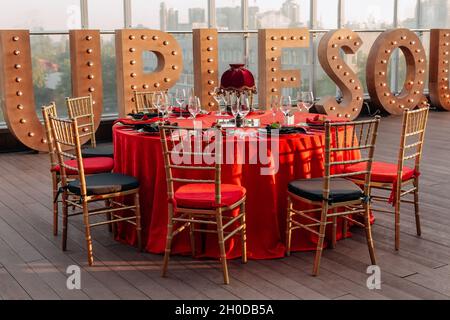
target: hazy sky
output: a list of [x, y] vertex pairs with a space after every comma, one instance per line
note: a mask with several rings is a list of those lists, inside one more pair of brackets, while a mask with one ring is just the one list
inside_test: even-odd
[[[0, 28], [22, 28], [35, 29], [42, 26], [45, 30], [64, 30], [71, 26], [79, 25], [79, 0], [0, 0]], [[355, 22], [365, 22], [371, 15], [377, 21], [392, 21], [392, 6], [393, 0], [345, 0], [345, 19]], [[123, 0], [89, 0], [89, 19], [91, 28], [114, 29], [123, 28]], [[151, 28], [159, 28], [159, 11], [161, 0], [133, 0], [133, 21], [135, 25], [139, 23]], [[337, 0], [318, 0], [318, 18], [322, 20], [325, 26], [330, 25], [332, 28], [336, 21], [337, 5]], [[180, 23], [187, 22], [187, 16], [188, 8], [199, 7], [207, 9], [207, 0], [166, 0], [167, 7], [179, 9]], [[279, 9], [284, 1], [276, 0], [249, 0], [249, 6], [257, 6], [263, 11]], [[400, 0], [399, 14], [402, 19], [414, 16], [415, 0]], [[302, 22], [309, 19], [309, 0], [296, 0], [300, 5], [300, 13]], [[231, 6], [240, 6], [241, 0], [216, 0], [216, 7]]]

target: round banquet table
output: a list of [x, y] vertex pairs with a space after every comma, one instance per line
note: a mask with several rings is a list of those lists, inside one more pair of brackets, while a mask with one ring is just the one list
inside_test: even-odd
[[[285, 235], [287, 204], [287, 187], [289, 182], [295, 179], [321, 177], [324, 171], [324, 131], [317, 130], [313, 132], [279, 135], [279, 170], [271, 174], [261, 175], [262, 164], [222, 164], [222, 183], [230, 183], [244, 186], [247, 191], [246, 210], [248, 258], [253, 259], [267, 259], [283, 257], [285, 252]], [[163, 253], [165, 248], [168, 214], [167, 188], [161, 142], [158, 134], [149, 134], [137, 132], [129, 126], [114, 125], [113, 130], [115, 172], [131, 175], [140, 180], [140, 199], [142, 222], [142, 241], [144, 250], [153, 253]], [[200, 257], [219, 257], [217, 235], [208, 233], [196, 235], [196, 251]], [[292, 251], [315, 250], [317, 242], [317, 236], [301, 229], [293, 232], [292, 239]], [[190, 254], [191, 250], [188, 232], [183, 232], [172, 239], [172, 254]], [[122, 222], [118, 227], [116, 239], [127, 244], [136, 245], [136, 236], [134, 226]], [[240, 240], [238, 235], [227, 241], [227, 258], [238, 258], [241, 253]], [[259, 118], [262, 125], [273, 122], [273, 115], [269, 112], [246, 116], [249, 118]], [[204, 127], [210, 127], [218, 119], [212, 115], [202, 115], [196, 119], [202, 122]], [[312, 114], [294, 113], [295, 123], [304, 122]], [[181, 127], [192, 126], [192, 120], [170, 119]], [[337, 239], [342, 238], [341, 227], [342, 220], [338, 219]], [[306, 204], [294, 203], [296, 208], [305, 208]], [[282, 121], [284, 115], [276, 114], [277, 120]], [[327, 238], [331, 239], [330, 229], [327, 229]]]

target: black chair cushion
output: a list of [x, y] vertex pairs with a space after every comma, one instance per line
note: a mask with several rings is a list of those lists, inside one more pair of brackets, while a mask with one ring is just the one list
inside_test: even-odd
[[[87, 195], [100, 195], [131, 190], [139, 187], [139, 183], [137, 179], [133, 177], [117, 173], [105, 173], [87, 176], [86, 177]], [[68, 190], [73, 193], [79, 195], [81, 194], [80, 184], [80, 180], [75, 180], [68, 183]]]
[[114, 156], [113, 149], [113, 145], [109, 144], [104, 144], [102, 145], [98, 145], [94, 148], [90, 147], [84, 148], [82, 150], [82, 154], [83, 158], [102, 157], [106, 157], [113, 158]]
[[[330, 185], [329, 201], [333, 203], [357, 200], [363, 198], [364, 194], [361, 188], [354, 183], [346, 179], [340, 178], [331, 178]], [[323, 201], [323, 194], [324, 178], [314, 178], [312, 179], [301, 179], [290, 182], [288, 186], [288, 191], [300, 197], [313, 201]]]

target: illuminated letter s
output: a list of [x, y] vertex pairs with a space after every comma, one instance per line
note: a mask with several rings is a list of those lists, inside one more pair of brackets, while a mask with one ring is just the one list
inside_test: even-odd
[[319, 43], [318, 56], [320, 63], [327, 75], [334, 81], [341, 91], [343, 100], [341, 103], [338, 103], [334, 97], [324, 97], [317, 103], [316, 107], [319, 112], [339, 117], [344, 117], [351, 120], [357, 118], [360, 113], [363, 102], [363, 90], [360, 81], [357, 76], [344, 61], [339, 53], [341, 49], [347, 54], [354, 54], [361, 47], [362, 41], [356, 33], [348, 29], [332, 30], [324, 35]]

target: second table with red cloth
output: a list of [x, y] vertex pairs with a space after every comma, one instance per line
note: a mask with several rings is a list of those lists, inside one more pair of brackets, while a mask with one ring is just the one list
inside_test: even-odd
[[[246, 211], [247, 233], [247, 250], [249, 259], [267, 259], [284, 257], [285, 251], [285, 235], [287, 204], [287, 187], [289, 182], [295, 179], [313, 178], [323, 176], [324, 168], [324, 132], [319, 130], [311, 134], [292, 134], [279, 136], [279, 171], [269, 175], [261, 175], [261, 168], [266, 166], [258, 164], [222, 164], [222, 183], [241, 185], [247, 189]], [[167, 185], [161, 143], [159, 135], [140, 133], [127, 126], [113, 126], [115, 172], [131, 175], [139, 179], [143, 246], [144, 250], [153, 253], [163, 253], [165, 248], [168, 218]], [[196, 251], [200, 257], [219, 257], [218, 243], [216, 234], [197, 234], [196, 239]], [[292, 237], [292, 251], [316, 250], [317, 236], [304, 230], [296, 230]], [[172, 254], [190, 254], [191, 250], [188, 231], [174, 237], [172, 244]], [[128, 224], [119, 224], [117, 240], [132, 245], [136, 245], [136, 236], [134, 227]], [[228, 258], [235, 258], [241, 255], [241, 243], [238, 235], [226, 242]], [[272, 113], [255, 113], [246, 118], [259, 118], [262, 126], [274, 121]], [[205, 115], [198, 118], [206, 129], [218, 120], [216, 116]], [[303, 113], [295, 113], [295, 123], [306, 122], [311, 115]], [[192, 126], [192, 120], [170, 119], [180, 126]], [[337, 240], [342, 237], [341, 219], [338, 219]], [[275, 119], [282, 122], [282, 115], [278, 114]], [[305, 206], [297, 202], [296, 207]], [[327, 230], [329, 239], [331, 229]], [[194, 169], [192, 175], [197, 174]]]

